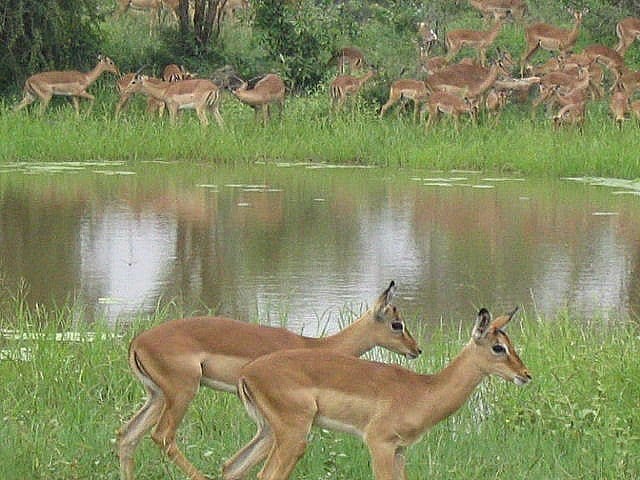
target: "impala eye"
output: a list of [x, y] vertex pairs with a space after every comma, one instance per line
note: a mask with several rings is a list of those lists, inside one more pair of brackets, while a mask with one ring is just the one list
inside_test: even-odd
[[502, 354], [506, 353], [506, 349], [503, 345], [497, 344], [492, 346], [492, 351], [496, 354]]
[[401, 331], [405, 328], [404, 327], [403, 323], [399, 322], [392, 322], [391, 325], [392, 330], [397, 331]]

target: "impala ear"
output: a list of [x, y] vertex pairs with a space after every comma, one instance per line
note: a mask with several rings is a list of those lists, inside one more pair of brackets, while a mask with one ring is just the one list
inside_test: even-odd
[[491, 324], [491, 328], [494, 330], [499, 330], [503, 328], [513, 317], [516, 313], [518, 311], [519, 307], [515, 307], [515, 309], [506, 315], [496, 318]]
[[389, 286], [380, 296], [377, 300], [374, 308], [374, 312], [377, 318], [383, 310], [391, 303], [392, 299], [395, 294], [396, 290], [396, 286], [394, 281], [392, 280], [389, 285]]
[[489, 331], [489, 327], [491, 323], [491, 315], [486, 308], [481, 308], [478, 313], [475, 325], [472, 332], [472, 338], [477, 341], [481, 339], [486, 336], [487, 332]]

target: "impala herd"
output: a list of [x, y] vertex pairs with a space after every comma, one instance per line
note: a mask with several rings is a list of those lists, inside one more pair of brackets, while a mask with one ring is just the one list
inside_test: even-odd
[[205, 476], [186, 458], [176, 443], [177, 430], [190, 404], [201, 386], [239, 395], [258, 429], [255, 437], [224, 463], [222, 477], [226, 480], [242, 480], [253, 467], [266, 460], [257, 478], [263, 480], [286, 480], [304, 452], [312, 425], [353, 434], [362, 438], [369, 448], [375, 479], [380, 480], [405, 480], [404, 450], [419, 439], [428, 429], [460, 408], [486, 376], [496, 375], [522, 386], [532, 379], [503, 328], [518, 310], [492, 320], [486, 308], [479, 311], [469, 342], [447, 367], [434, 375], [422, 375], [398, 366], [358, 359], [377, 345], [413, 360], [423, 352], [407, 328], [399, 310], [392, 300], [396, 287], [393, 280], [371, 307], [354, 322], [335, 334], [321, 338], [304, 337], [281, 328], [252, 324], [223, 317], [194, 317], [169, 321], [142, 332], [129, 345], [129, 366], [148, 394], [146, 402], [120, 430], [117, 438], [121, 480], [134, 480], [134, 453], [141, 439], [150, 431], [153, 440], [163, 452], [190, 480], [206, 480]]
[[[482, 110], [496, 119], [507, 102], [526, 102], [534, 91], [531, 112], [533, 117], [540, 104], [553, 111], [553, 125], [574, 124], [581, 128], [584, 122], [587, 102], [606, 96], [605, 82], [609, 84], [610, 108], [614, 120], [620, 127], [630, 115], [640, 121], [640, 101], [633, 98], [640, 89], [640, 72], [627, 68], [624, 58], [626, 51], [640, 35], [640, 19], [631, 17], [621, 20], [615, 28], [619, 43], [614, 47], [598, 44], [590, 45], [578, 52], [573, 52], [586, 11], [573, 11], [574, 24], [570, 29], [539, 22], [524, 27], [526, 45], [518, 66], [509, 53], [496, 48], [498, 56], [488, 63], [487, 54], [507, 21], [525, 22], [526, 4], [521, 0], [470, 0], [470, 4], [493, 24], [484, 30], [452, 29], [445, 36], [446, 55], [432, 55], [432, 48], [439, 40], [436, 31], [425, 22], [418, 23], [419, 51], [417, 78], [401, 78], [391, 83], [388, 98], [378, 113], [381, 119], [394, 104], [414, 102], [414, 122], [423, 120], [428, 112], [427, 129], [443, 115], [451, 116], [457, 130], [459, 116], [468, 115], [474, 123]], [[235, 98], [254, 109], [264, 124], [269, 120], [271, 106], [276, 105], [282, 115], [285, 99], [285, 84], [279, 75], [271, 72], [250, 83], [232, 75], [219, 82], [197, 77], [180, 66], [172, 64], [166, 67], [160, 79], [132, 72], [121, 76], [115, 63], [107, 57], [99, 56], [97, 65], [90, 72], [68, 71], [49, 71], [36, 74], [25, 80], [23, 100], [14, 108], [19, 110], [39, 99], [42, 113], [54, 95], [69, 97], [78, 113], [80, 98], [95, 100], [86, 90], [104, 71], [119, 76], [116, 82], [120, 97], [115, 107], [116, 117], [126, 108], [132, 95], [139, 93], [147, 96], [147, 111], [162, 116], [166, 108], [172, 123], [176, 121], [180, 110], [194, 109], [202, 125], [209, 124], [208, 113], [212, 113], [218, 126], [224, 125], [219, 109], [222, 89], [227, 88]], [[354, 46], [341, 48], [328, 63], [337, 67], [338, 74], [328, 87], [332, 112], [343, 109], [348, 100], [358, 95], [365, 84], [379, 73], [379, 69], [368, 64], [362, 51]], [[120, 14], [130, 8], [148, 9], [157, 14], [163, 6], [176, 12], [176, 0], [118, 0]], [[533, 65], [528, 63], [540, 48], [556, 55], [545, 62]], [[476, 50], [475, 58], [466, 57], [453, 64], [460, 51]], [[240, 7], [246, 7], [246, 1], [236, 0]], [[512, 71], [519, 66], [519, 76], [514, 77]]]

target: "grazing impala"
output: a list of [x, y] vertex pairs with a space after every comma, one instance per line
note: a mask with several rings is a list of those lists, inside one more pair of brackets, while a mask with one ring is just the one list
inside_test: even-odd
[[498, 20], [490, 30], [486, 31], [481, 31], [461, 29], [453, 30], [449, 31], [446, 36], [447, 54], [449, 61], [464, 47], [469, 47], [477, 50], [481, 65], [486, 65], [486, 49], [491, 46], [497, 37], [503, 25], [503, 20]]
[[314, 349], [317, 353], [330, 351], [349, 356], [360, 356], [377, 346], [381, 346], [413, 359], [422, 352], [408, 331], [397, 308], [392, 302], [396, 284], [392, 282], [380, 296], [373, 307], [369, 309], [355, 322], [336, 334], [325, 338], [313, 338], [300, 336], [285, 329], [252, 324], [219, 317], [204, 317], [173, 320], [141, 333], [132, 341], [129, 351], [129, 364], [136, 377], [141, 381], [148, 394], [147, 402], [119, 431], [119, 455], [122, 480], [134, 480], [134, 452], [141, 438], [153, 427], [152, 439], [191, 480], [205, 480], [204, 476], [186, 459], [176, 444], [176, 431], [188, 407], [201, 385], [228, 392], [235, 392], [241, 367], [259, 356], [286, 348]]
[[254, 108], [256, 119], [260, 110], [262, 112], [263, 122], [265, 126], [270, 116], [270, 105], [275, 104], [279, 106], [280, 115], [282, 115], [285, 99], [285, 85], [281, 77], [276, 74], [269, 73], [264, 76], [250, 89], [248, 83], [243, 80], [240, 87], [235, 89], [231, 89], [231, 93], [241, 102]]
[[224, 465], [223, 476], [225, 480], [241, 480], [247, 471], [267, 456], [266, 463], [257, 477], [262, 480], [286, 480], [305, 451], [312, 425], [353, 434], [363, 439], [369, 450], [375, 480], [406, 480], [404, 451], [420, 439], [427, 430], [462, 407], [479, 384], [489, 375], [497, 375], [520, 386], [528, 383], [532, 378], [503, 328], [516, 312], [492, 320], [487, 309], [480, 309], [470, 340], [458, 355], [439, 374], [421, 375], [395, 365], [389, 365], [357, 359], [343, 355], [294, 350], [279, 352], [262, 357], [245, 366], [241, 371], [238, 390], [245, 407], [258, 426], [258, 431], [254, 438]]
[[627, 50], [634, 41], [640, 38], [640, 18], [633, 17], [629, 17], [620, 21], [616, 26], [616, 33], [620, 42], [614, 49], [624, 56]]
[[152, 31], [156, 22], [160, 22], [160, 12], [163, 7], [167, 8], [171, 11], [173, 16], [177, 21], [179, 17], [180, 0], [116, 0], [117, 4], [117, 8], [116, 15], [119, 17], [130, 9], [140, 11], [151, 11], [150, 22], [150, 27]]
[[111, 72], [119, 76], [119, 70], [113, 61], [108, 57], [99, 55], [97, 64], [90, 72], [70, 71], [52, 71], [42, 72], [31, 76], [25, 81], [24, 90], [24, 96], [21, 102], [15, 107], [15, 112], [40, 99], [40, 113], [43, 113], [54, 95], [71, 97], [76, 113], [79, 113], [79, 98], [88, 99], [92, 104], [95, 99], [93, 95], [86, 92], [87, 88], [96, 81], [103, 72]]
[[208, 125], [207, 109], [211, 109], [219, 126], [223, 126], [223, 121], [219, 111], [220, 92], [218, 86], [209, 80], [201, 79], [195, 79], [172, 82], [157, 81], [137, 74], [123, 91], [127, 93], [141, 92], [165, 104], [169, 112], [170, 122], [175, 123], [179, 109], [195, 109], [200, 122], [204, 125]]
[[485, 19], [493, 15], [495, 21], [503, 20], [510, 16], [521, 20], [524, 16], [527, 10], [527, 6], [525, 2], [521, 0], [469, 0], [470, 5], [480, 11]]
[[389, 99], [382, 107], [380, 113], [380, 118], [382, 118], [387, 110], [397, 102], [400, 100], [410, 100], [414, 102], [414, 122], [418, 119], [420, 104], [425, 101], [428, 95], [425, 82], [421, 80], [409, 79], [400, 79], [393, 82], [390, 88]]
[[574, 15], [575, 22], [573, 28], [569, 30], [560, 28], [544, 23], [536, 23], [526, 28], [525, 35], [527, 45], [521, 61], [521, 76], [523, 76], [523, 71], [526, 63], [537, 49], [541, 48], [545, 50], [559, 52], [564, 55], [575, 43], [578, 37], [583, 17], [583, 12], [575, 10]]
[[365, 65], [365, 57], [361, 50], [352, 46], [351, 46], [341, 48], [341, 49], [333, 55], [328, 64], [330, 65], [334, 64], [337, 65], [339, 74], [344, 75], [348, 66], [349, 74], [355, 70], [361, 70]]
[[376, 75], [376, 71], [373, 69], [360, 77], [356, 77], [349, 75], [340, 75], [334, 79], [330, 86], [330, 95], [332, 106], [338, 110], [342, 108], [348, 97], [356, 97], [364, 83], [375, 75]]
[[616, 125], [621, 129], [626, 116], [626, 114], [630, 112], [630, 99], [624, 90], [616, 89], [611, 97], [610, 104], [610, 109], [614, 118]]

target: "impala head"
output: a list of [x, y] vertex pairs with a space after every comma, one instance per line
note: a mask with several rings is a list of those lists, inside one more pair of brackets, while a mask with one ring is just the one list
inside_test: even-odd
[[417, 343], [408, 330], [398, 308], [391, 302], [396, 290], [395, 282], [391, 281], [390, 285], [380, 296], [371, 310], [375, 324], [375, 336], [376, 344], [412, 359], [417, 358], [422, 352]]
[[111, 72], [118, 76], [120, 76], [119, 70], [114, 61], [110, 58], [106, 56], [99, 54], [98, 57], [98, 65], [100, 65], [103, 71]]
[[439, 39], [433, 28], [430, 27], [428, 23], [424, 22], [420, 22], [417, 24], [418, 28], [418, 32], [421, 38], [421, 41], [426, 44], [435, 42]]
[[503, 331], [503, 327], [512, 319], [518, 309], [514, 309], [511, 313], [492, 320], [490, 313], [483, 307], [479, 312], [472, 334], [472, 340], [478, 349], [480, 360], [480, 368], [487, 374], [495, 374], [520, 386], [527, 384], [532, 378], [528, 370], [519, 357], [507, 334]]

